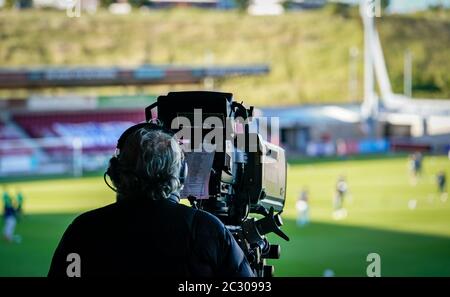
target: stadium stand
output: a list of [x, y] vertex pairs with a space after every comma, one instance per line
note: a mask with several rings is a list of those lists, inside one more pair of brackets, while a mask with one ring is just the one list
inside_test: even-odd
[[[82, 142], [82, 146], [83, 152], [94, 152], [110, 150], [114, 148], [118, 136], [129, 126], [135, 123], [143, 121], [145, 118], [143, 110], [125, 110], [101, 111], [98, 110], [94, 111], [77, 111], [51, 112], [25, 113], [17, 114], [13, 116], [14, 121], [20, 125], [32, 138], [61, 138], [70, 139], [79, 138]], [[52, 152], [60, 151], [62, 148], [52, 148]]]
[[[10, 145], [0, 146], [0, 156], [13, 155], [28, 155], [32, 153], [32, 149], [27, 147], [23, 139], [24, 137], [23, 133], [16, 126], [11, 123], [7, 123], [1, 120], [0, 121], [0, 141], [4, 142], [8, 141]], [[17, 146], [21, 146], [22, 148], [17, 149]]]
[[58, 136], [55, 129], [55, 124], [60, 123], [69, 123], [76, 124], [94, 122], [139, 122], [144, 120], [145, 116], [143, 110], [131, 110], [127, 111], [121, 110], [119, 111], [101, 111], [59, 112], [43, 112], [31, 114], [30, 113], [14, 114], [13, 119], [19, 124], [33, 137]]
[[0, 119], [0, 176], [9, 176], [17, 174], [56, 174], [72, 172], [73, 170], [94, 171], [102, 169], [109, 158], [114, 151], [118, 137], [130, 126], [145, 119], [144, 110], [140, 109], [72, 110], [58, 110], [32, 111], [23, 109], [12, 112]]

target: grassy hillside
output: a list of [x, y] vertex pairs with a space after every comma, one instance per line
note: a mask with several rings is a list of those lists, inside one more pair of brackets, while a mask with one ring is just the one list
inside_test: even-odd
[[[256, 17], [234, 12], [224, 12], [197, 10], [175, 10], [138, 12], [125, 16], [114, 16], [102, 11], [94, 15], [82, 14], [81, 18], [68, 18], [64, 11], [30, 11], [24, 12], [0, 11], [0, 66], [56, 65], [137, 65], [145, 63], [203, 64], [208, 54], [213, 54], [215, 64], [255, 63], [270, 63], [272, 70], [267, 77], [238, 78], [222, 82], [217, 86], [223, 90], [230, 91], [250, 103], [262, 105], [349, 101], [348, 83], [349, 71], [349, 47], [359, 47], [359, 98], [362, 92], [362, 24], [355, 12], [344, 18], [329, 9], [316, 11], [294, 12], [277, 17]], [[405, 17], [384, 17], [378, 20], [389, 69], [395, 91], [402, 92], [403, 51], [410, 47], [414, 56], [414, 81], [417, 87], [414, 95], [421, 96], [450, 98], [450, 16], [445, 13], [441, 15], [426, 15]], [[124, 93], [122, 88], [108, 88], [94, 91], [102, 93]], [[165, 87], [152, 87], [143, 91], [157, 93], [167, 91]], [[4, 92], [0, 95], [17, 95], [19, 92]]]

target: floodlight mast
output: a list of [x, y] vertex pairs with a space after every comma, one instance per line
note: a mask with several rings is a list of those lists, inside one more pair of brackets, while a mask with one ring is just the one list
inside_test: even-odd
[[[375, 18], [381, 17], [381, 12], [380, 0], [359, 0], [360, 14], [363, 22], [364, 34], [364, 97], [361, 106], [361, 118], [366, 124], [368, 137], [376, 137], [376, 124], [381, 113], [399, 113], [414, 114], [417, 118], [421, 118], [424, 124], [424, 131], [430, 116], [434, 115], [439, 116], [446, 116], [450, 115], [450, 100], [428, 99], [414, 99], [403, 94], [397, 94], [393, 92], [386, 64], [380, 39], [375, 22]], [[375, 84], [377, 84], [379, 93], [377, 94]], [[382, 112], [380, 109], [381, 102], [383, 107]]]
[[375, 92], [374, 58], [375, 33], [374, 18], [375, 16], [373, 4], [371, 0], [360, 0], [360, 14], [363, 21], [364, 31], [364, 97], [361, 109], [361, 115], [367, 126], [369, 137], [375, 137], [376, 133], [376, 120], [379, 106], [378, 102], [378, 98]]

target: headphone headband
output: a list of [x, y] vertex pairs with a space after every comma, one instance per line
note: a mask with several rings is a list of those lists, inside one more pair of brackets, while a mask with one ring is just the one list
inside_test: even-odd
[[[120, 156], [121, 150], [125, 144], [126, 140], [130, 135], [143, 128], [147, 128], [150, 130], [158, 130], [175, 137], [175, 133], [171, 130], [164, 128], [160, 122], [155, 123], [149, 122], [143, 122], [132, 126], [125, 130], [119, 138], [117, 144], [115, 152], [111, 160], [108, 168], [104, 175], [105, 184], [117, 193], [117, 189], [115, 189], [108, 183], [106, 179], [106, 175], [110, 176], [113, 181], [118, 177], [119, 170], [119, 166], [118, 164]], [[187, 176], [188, 170], [187, 162], [183, 156], [181, 164], [179, 175], [179, 180], [181, 185], [183, 185]]]
[[116, 147], [116, 155], [117, 157], [120, 153], [121, 148], [123, 147], [126, 140], [131, 134], [143, 128], [149, 128], [149, 130], [159, 130], [164, 132], [169, 135], [174, 136], [174, 134], [172, 131], [165, 128], [160, 123], [144, 122], [132, 126], [125, 130], [119, 138]]

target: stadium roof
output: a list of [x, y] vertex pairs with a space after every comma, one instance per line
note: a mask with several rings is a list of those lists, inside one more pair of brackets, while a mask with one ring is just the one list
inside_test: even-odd
[[304, 125], [306, 126], [329, 123], [358, 123], [360, 120], [360, 105], [356, 104], [336, 105], [328, 104], [330, 105], [305, 105], [282, 107], [261, 108], [263, 117], [279, 117], [280, 121], [280, 127], [299, 125]]
[[235, 76], [242, 76], [266, 74], [270, 71], [268, 65], [245, 65], [211, 66], [208, 67], [196, 66], [152, 65], [143, 65], [135, 68], [114, 66], [108, 67], [95, 67], [91, 66], [83, 67], [51, 67], [29, 68], [0, 68], [0, 89], [33, 88], [68, 87], [87, 87], [129, 85], [194, 84], [202, 82], [206, 78], [223, 78]]

